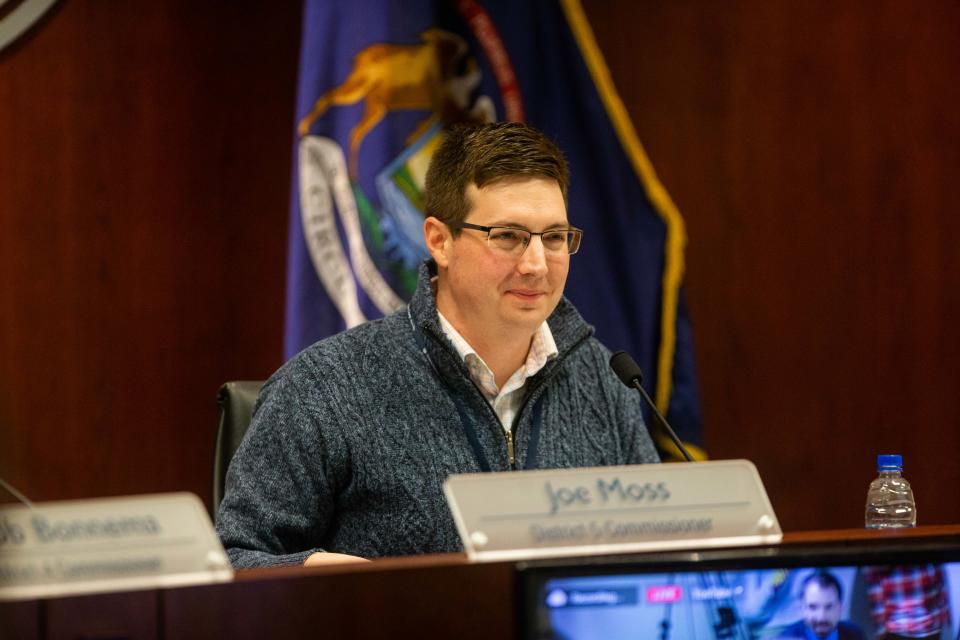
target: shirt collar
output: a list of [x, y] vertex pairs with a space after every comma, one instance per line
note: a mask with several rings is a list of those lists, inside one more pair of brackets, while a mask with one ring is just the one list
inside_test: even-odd
[[[452, 347], [439, 322], [432, 280], [437, 277], [437, 266], [433, 260], [426, 260], [420, 266], [418, 273], [417, 287], [408, 305], [408, 310], [412, 323], [425, 335], [435, 339], [426, 342], [425, 348], [429, 349], [441, 374], [446, 377], [454, 376], [455, 361], [464, 362]], [[547, 320], [559, 354], [565, 354], [580, 344], [594, 333], [593, 327], [588, 324], [565, 297], [561, 297], [557, 306]]]
[[[487, 395], [495, 395], [499, 392], [493, 382], [493, 373], [476, 351], [467, 341], [439, 311], [437, 312], [441, 328], [468, 367], [471, 377]], [[544, 367], [549, 360], [557, 356], [559, 352], [551, 330], [545, 320], [535, 332], [525, 361], [521, 368], [523, 372], [523, 381], [534, 375]]]

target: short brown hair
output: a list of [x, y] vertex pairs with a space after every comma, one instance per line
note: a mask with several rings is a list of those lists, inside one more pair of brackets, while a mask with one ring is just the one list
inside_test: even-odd
[[424, 206], [426, 215], [435, 217], [444, 222], [463, 221], [471, 207], [466, 196], [467, 187], [472, 183], [478, 188], [503, 180], [514, 178], [544, 178], [556, 180], [566, 201], [569, 176], [568, 164], [556, 144], [539, 131], [528, 125], [516, 122], [502, 122], [489, 124], [457, 126], [447, 131], [444, 139], [434, 154], [425, 179], [425, 197]]

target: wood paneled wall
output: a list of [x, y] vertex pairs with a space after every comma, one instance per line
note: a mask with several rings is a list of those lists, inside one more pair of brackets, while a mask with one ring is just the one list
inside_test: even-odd
[[960, 263], [956, 246], [960, 230], [955, 191], [960, 179], [960, 4], [951, 1], [852, 3], [814, 2], [639, 2], [594, 0], [585, 4], [616, 82], [657, 171], [686, 219], [689, 238], [686, 282], [694, 323], [708, 450], [715, 458], [746, 457], [756, 462], [784, 527], [791, 529], [861, 526], [867, 484], [874, 475], [876, 453], [902, 452], [923, 523], [960, 522], [960, 503], [951, 490], [960, 484], [958, 394], [960, 386]]
[[0, 416], [2, 474], [35, 500], [187, 489], [208, 497], [216, 417], [215, 390], [226, 379], [264, 377], [281, 363], [286, 236], [300, 11], [297, 3], [221, 3], [66, 0], [32, 32], [0, 55]]
[[[960, 181], [960, 97], [954, 71], [960, 67], [960, 5], [949, 0], [920, 3], [645, 2], [588, 0], [584, 6], [645, 147], [688, 224], [687, 294], [694, 316], [707, 445], [713, 458], [746, 457], [757, 463], [785, 529], [858, 526], [876, 452], [903, 452], [924, 523], [960, 522], [960, 504], [949, 489], [960, 484], [957, 356], [960, 278], [953, 186]], [[208, 497], [217, 386], [227, 378], [266, 377], [281, 361], [287, 211], [300, 17], [298, 3], [135, 3], [65, 0], [38, 28], [0, 56], [0, 473], [36, 500], [186, 489]]]

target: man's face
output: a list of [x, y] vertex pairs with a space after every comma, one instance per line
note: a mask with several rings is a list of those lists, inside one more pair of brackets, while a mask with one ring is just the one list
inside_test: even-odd
[[[432, 251], [444, 274], [443, 289], [437, 292], [441, 313], [472, 343], [487, 344], [505, 337], [531, 336], [536, 329], [555, 309], [563, 292], [571, 256], [565, 252], [547, 253], [539, 236], [533, 236], [521, 256], [510, 255], [488, 244], [486, 232], [464, 229], [457, 237], [447, 236], [441, 251]], [[465, 195], [472, 206], [464, 222], [485, 226], [508, 226], [539, 232], [553, 228], [569, 228], [565, 203], [558, 184], [554, 180], [535, 178], [498, 181], [479, 189], [470, 184]]]
[[811, 582], [805, 589], [803, 601], [803, 616], [806, 624], [819, 638], [825, 638], [838, 626], [841, 615], [841, 603], [836, 589], [832, 587], [824, 587], [815, 582]]

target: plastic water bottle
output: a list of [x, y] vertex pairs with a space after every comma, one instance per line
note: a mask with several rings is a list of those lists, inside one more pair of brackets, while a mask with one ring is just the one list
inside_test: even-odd
[[916, 506], [912, 490], [908, 481], [902, 477], [902, 456], [898, 455], [878, 455], [877, 462], [878, 477], [871, 483], [867, 497], [865, 515], [865, 527], [870, 528], [889, 528], [912, 527], [916, 525]]

